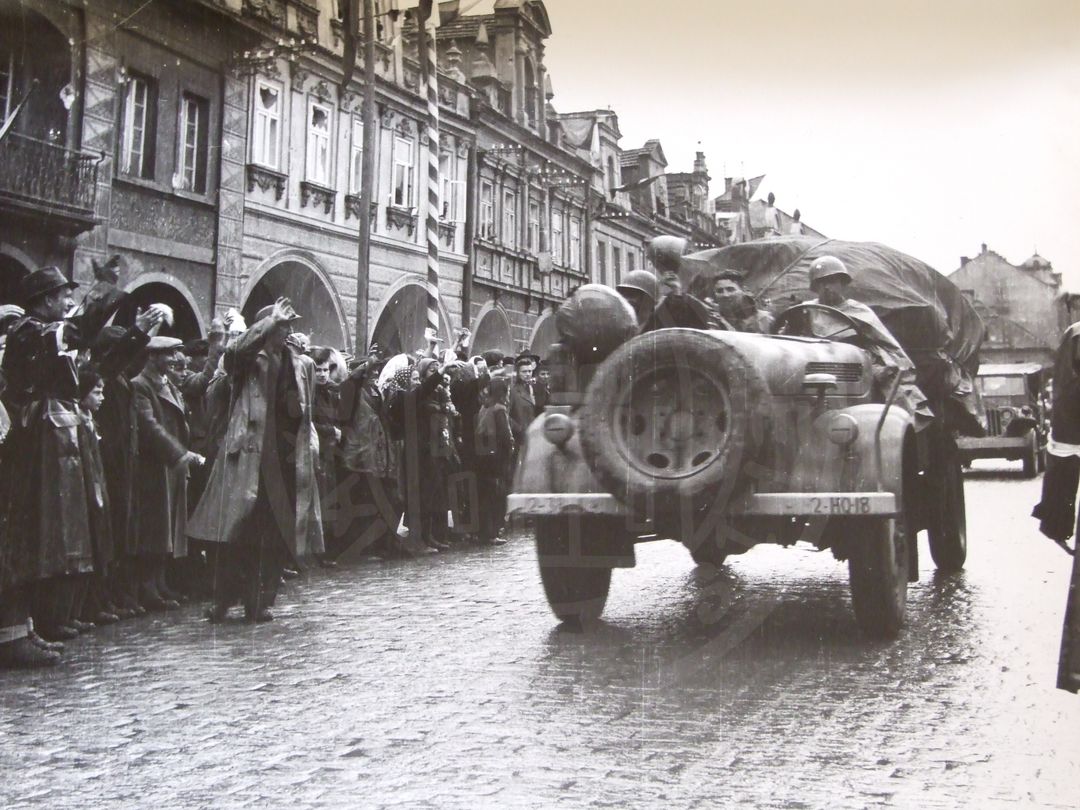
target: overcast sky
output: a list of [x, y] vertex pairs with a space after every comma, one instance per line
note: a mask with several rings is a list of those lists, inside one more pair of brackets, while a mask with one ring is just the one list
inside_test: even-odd
[[618, 113], [624, 149], [639, 146], [648, 138], [660, 138], [672, 171], [689, 171], [696, 149], [706, 152], [714, 197], [723, 190], [723, 175], [767, 175], [758, 196], [775, 192], [778, 206], [790, 212], [799, 207], [809, 225], [837, 238], [881, 241], [921, 258], [947, 274], [957, 268], [960, 255], [975, 255], [983, 243], [1018, 264], [1036, 249], [1064, 273], [1066, 285], [1080, 292], [1080, 225], [1076, 217], [1080, 192], [1080, 0], [954, 0], [887, 2], [848, 0], [733, 2], [726, 0], [545, 0], [554, 33], [547, 43], [546, 60], [559, 112], [610, 107]]

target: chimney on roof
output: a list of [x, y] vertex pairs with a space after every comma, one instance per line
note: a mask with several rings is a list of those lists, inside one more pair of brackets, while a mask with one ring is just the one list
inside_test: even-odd
[[707, 173], [705, 154], [698, 150], [695, 157], [693, 169], [694, 173]]
[[970, 257], [966, 256], [961, 256], [960, 259], [960, 267], [964, 266], [971, 261]]
[[988, 251], [987, 243], [982, 243], [981, 246], [981, 254], [985, 255]]

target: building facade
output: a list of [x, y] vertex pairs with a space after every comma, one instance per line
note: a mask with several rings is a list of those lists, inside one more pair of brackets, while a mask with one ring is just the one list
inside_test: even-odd
[[1065, 309], [1062, 303], [1062, 275], [1054, 271], [1051, 263], [1036, 253], [1019, 265], [1014, 265], [983, 243], [979, 254], [973, 257], [961, 257], [959, 268], [949, 275], [950, 280], [971, 299], [986, 325], [986, 337], [979, 355], [983, 363], [1037, 362], [1050, 367], [1063, 328], [1067, 326]]
[[474, 331], [473, 348], [546, 353], [555, 337], [553, 311], [577, 287], [590, 281], [615, 285], [625, 274], [648, 264], [644, 245], [655, 236], [672, 232], [703, 248], [722, 239], [708, 208], [708, 174], [700, 153], [690, 174], [666, 174], [667, 161], [657, 141], [623, 152], [617, 115], [608, 109], [559, 114], [543, 53], [552, 28], [543, 1], [489, 0], [479, 11], [443, 2], [437, 32], [440, 133], [438, 144], [427, 143], [415, 19], [394, 0], [377, 0], [375, 172], [368, 267], [358, 267], [361, 169], [363, 154], [362, 55], [345, 83], [346, 40], [340, 0], [99, 0], [0, 0], [0, 113], [20, 112], [1, 144], [0, 300], [15, 300], [21, 276], [50, 262], [84, 283], [92, 279], [92, 263], [116, 252], [123, 256], [120, 284], [133, 294], [129, 309], [157, 300], [171, 305], [176, 315], [170, 333], [186, 339], [206, 332], [212, 318], [234, 307], [250, 318], [281, 295], [296, 302], [312, 342], [357, 351], [377, 342], [386, 352], [413, 351], [423, 346], [427, 301], [426, 169], [430, 150], [438, 150], [441, 209], [438, 213], [440, 331], [448, 346], [459, 326]]

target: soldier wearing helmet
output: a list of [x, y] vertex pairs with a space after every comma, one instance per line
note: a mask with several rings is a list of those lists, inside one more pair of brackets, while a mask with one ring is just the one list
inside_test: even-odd
[[642, 269], [629, 272], [615, 288], [622, 295], [633, 308], [639, 325], [644, 324], [655, 308], [658, 296], [658, 282], [653, 273], [647, 270]]
[[[845, 314], [859, 325], [859, 334], [871, 356], [875, 383], [882, 394], [888, 391], [898, 374], [901, 379], [897, 403], [916, 416], [916, 428], [924, 426], [933, 418], [926, 399], [915, 383], [915, 366], [897, 340], [869, 306], [848, 296], [848, 292], [853, 279], [843, 262], [834, 256], [823, 256], [814, 260], [809, 270], [810, 289], [819, 297], [810, 302], [829, 306]], [[814, 334], [836, 334], [836, 326], [833, 322], [821, 323], [828, 320], [827, 313], [813, 310], [810, 314]]]
[[912, 365], [896, 339], [869, 306], [850, 298], [848, 292], [853, 279], [843, 262], [838, 258], [831, 256], [823, 256], [814, 260], [809, 270], [809, 287], [818, 297], [811, 302], [829, 306], [842, 312], [866, 327], [862, 330], [863, 336], [890, 352], [903, 357], [907, 365]]

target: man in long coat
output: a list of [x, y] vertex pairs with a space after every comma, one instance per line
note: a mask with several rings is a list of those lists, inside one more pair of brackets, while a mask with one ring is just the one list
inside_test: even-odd
[[169, 365], [175, 361], [181, 341], [170, 337], [154, 337], [147, 346], [148, 356], [142, 372], [132, 380], [138, 417], [140, 454], [138, 463], [137, 494], [139, 521], [137, 532], [141, 603], [152, 610], [174, 609], [180, 606], [166, 581], [168, 560], [186, 558], [187, 478], [189, 465], [201, 463], [202, 457], [188, 449], [189, 437], [186, 410], [182, 394], [168, 377]]
[[63, 601], [72, 577], [92, 572], [93, 563], [88, 496], [78, 438], [78, 381], [74, 353], [89, 347], [125, 297], [113, 284], [96, 285], [80, 314], [64, 319], [74, 304], [71, 290], [77, 286], [53, 266], [30, 273], [23, 281], [23, 298], [27, 312], [9, 330], [2, 368], [7, 381], [6, 405], [12, 419], [11, 431], [4, 445], [0, 483], [0, 666], [37, 666], [55, 664], [60, 656], [36, 644], [26, 631], [31, 589], [37, 590], [35, 602], [46, 605]]
[[214, 604], [207, 613], [210, 621], [221, 621], [233, 603], [242, 602], [249, 621], [269, 621], [284, 561], [290, 558], [295, 562], [324, 552], [315, 469], [318, 440], [312, 423], [315, 368], [310, 358], [292, 352], [286, 345], [291, 322], [299, 318], [286, 298], [257, 312], [256, 322], [225, 351], [224, 364], [231, 383], [229, 414], [225, 437], [214, 463], [206, 490], [188, 525], [189, 537], [224, 544], [214, 579]]

